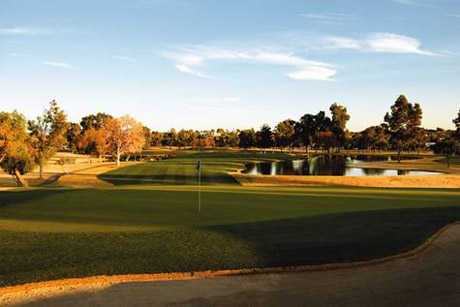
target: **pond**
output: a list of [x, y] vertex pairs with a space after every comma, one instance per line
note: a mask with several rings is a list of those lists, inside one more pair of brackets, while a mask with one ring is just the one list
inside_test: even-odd
[[[349, 163], [358, 163], [363, 162], [397, 160], [397, 157], [387, 156], [353, 156], [355, 157], [336, 155], [320, 155], [302, 160], [294, 160], [275, 162], [249, 163], [246, 166], [245, 174], [262, 175], [299, 175], [322, 176], [390, 176], [413, 175], [422, 175], [441, 174], [438, 172], [388, 169], [368, 168], [361, 168], [355, 165], [350, 166]], [[405, 157], [402, 159], [415, 159], [418, 157]]]

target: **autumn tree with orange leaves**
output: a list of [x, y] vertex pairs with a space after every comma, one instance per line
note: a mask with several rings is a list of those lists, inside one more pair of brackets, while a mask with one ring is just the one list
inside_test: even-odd
[[102, 127], [98, 129], [93, 127], [91, 127], [84, 132], [80, 137], [77, 143], [77, 147], [79, 150], [88, 154], [95, 154], [99, 159], [109, 151], [109, 144], [107, 140], [107, 131]]
[[24, 116], [15, 111], [10, 113], [4, 112], [0, 112], [0, 167], [6, 172], [14, 176], [18, 186], [27, 187], [28, 185], [26, 180], [21, 176], [24, 174], [32, 170], [35, 164], [35, 151], [33, 146], [31, 137], [28, 135], [26, 127], [26, 120]]
[[142, 151], [145, 141], [143, 125], [128, 115], [126, 115], [119, 118], [107, 120], [104, 125], [104, 128], [107, 134], [107, 140], [109, 148], [116, 158], [117, 166], [120, 166], [120, 157], [125, 154], [135, 153]]

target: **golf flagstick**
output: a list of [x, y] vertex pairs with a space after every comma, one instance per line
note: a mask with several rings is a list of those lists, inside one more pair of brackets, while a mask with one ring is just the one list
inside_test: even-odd
[[199, 160], [197, 164], [198, 178], [198, 213], [200, 213], [201, 209], [201, 161]]

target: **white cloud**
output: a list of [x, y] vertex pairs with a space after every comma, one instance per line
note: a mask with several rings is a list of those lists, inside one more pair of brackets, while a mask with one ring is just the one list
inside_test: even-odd
[[52, 66], [54, 67], [66, 69], [74, 69], [75, 67], [70, 64], [64, 62], [46, 61], [42, 63], [45, 65]]
[[313, 21], [324, 23], [342, 23], [346, 21], [351, 19], [352, 16], [346, 14], [336, 13], [303, 13], [299, 15]]
[[189, 74], [202, 78], [208, 78], [210, 77], [204, 74], [194, 70], [188, 66], [184, 64], [177, 64], [176, 67], [179, 71], [185, 73]]
[[48, 30], [38, 28], [18, 27], [11, 27], [9, 28], [0, 28], [0, 35], [31, 35], [44, 34], [48, 34], [51, 32]]
[[131, 57], [115, 55], [111, 57], [113, 58], [112, 59], [128, 62], [132, 63], [136, 62], [136, 59], [135, 59]]
[[338, 49], [360, 49], [362, 48], [361, 43], [357, 40], [351, 38], [341, 37], [330, 37], [326, 39], [328, 44], [327, 48]]
[[412, 53], [424, 55], [437, 55], [430, 51], [420, 49], [420, 42], [414, 38], [406, 36], [389, 33], [377, 33], [371, 37], [367, 42], [371, 50], [378, 52], [399, 53]]
[[326, 38], [324, 48], [329, 49], [352, 49], [383, 53], [397, 53], [416, 54], [430, 56], [440, 55], [439, 54], [431, 51], [422, 49], [421, 44], [417, 39], [407, 36], [390, 33], [375, 33], [364, 39], [357, 39], [345, 37], [330, 37]]
[[[162, 54], [176, 62], [176, 67], [179, 71], [201, 77], [208, 77], [206, 74], [202, 73], [194, 68], [204, 65], [211, 61], [241, 62], [251, 64], [264, 64], [282, 66], [295, 67], [297, 71], [292, 73], [293, 77], [289, 74], [286, 75], [291, 78], [307, 80], [328, 80], [334, 76], [336, 72], [333, 65], [324, 62], [312, 61], [306, 59], [287, 52], [276, 52], [256, 49], [252, 50], [242, 50], [225, 48], [221, 48], [209, 46], [191, 46], [193, 47], [182, 48], [172, 52], [167, 52]], [[304, 71], [302, 78], [296, 77], [300, 71]]]
[[300, 80], [320, 80], [327, 81], [332, 80], [332, 77], [336, 74], [335, 70], [327, 67], [313, 66], [312, 67], [308, 67], [296, 72], [294, 72], [287, 74], [287, 76], [293, 79]]

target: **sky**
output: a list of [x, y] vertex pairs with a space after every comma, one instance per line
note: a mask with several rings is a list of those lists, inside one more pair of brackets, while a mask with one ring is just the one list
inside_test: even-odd
[[385, 114], [400, 94], [405, 94], [411, 102], [420, 103], [424, 112], [422, 125], [427, 128], [453, 128], [452, 120], [460, 108], [460, 0], [327, 0], [246, 0], [242, 1], [198, 0], [138, 0], [122, 1], [0, 0], [0, 111], [19, 110], [29, 118], [39, 115], [51, 99], [56, 99], [72, 121], [78, 122], [82, 116], [103, 111], [118, 116], [129, 114], [153, 130], [222, 128], [229, 129], [257, 128], [266, 123], [273, 126], [278, 122], [288, 118], [297, 120], [304, 114], [326, 110], [335, 102], [345, 105], [351, 117], [347, 128], [357, 131], [382, 122]]

